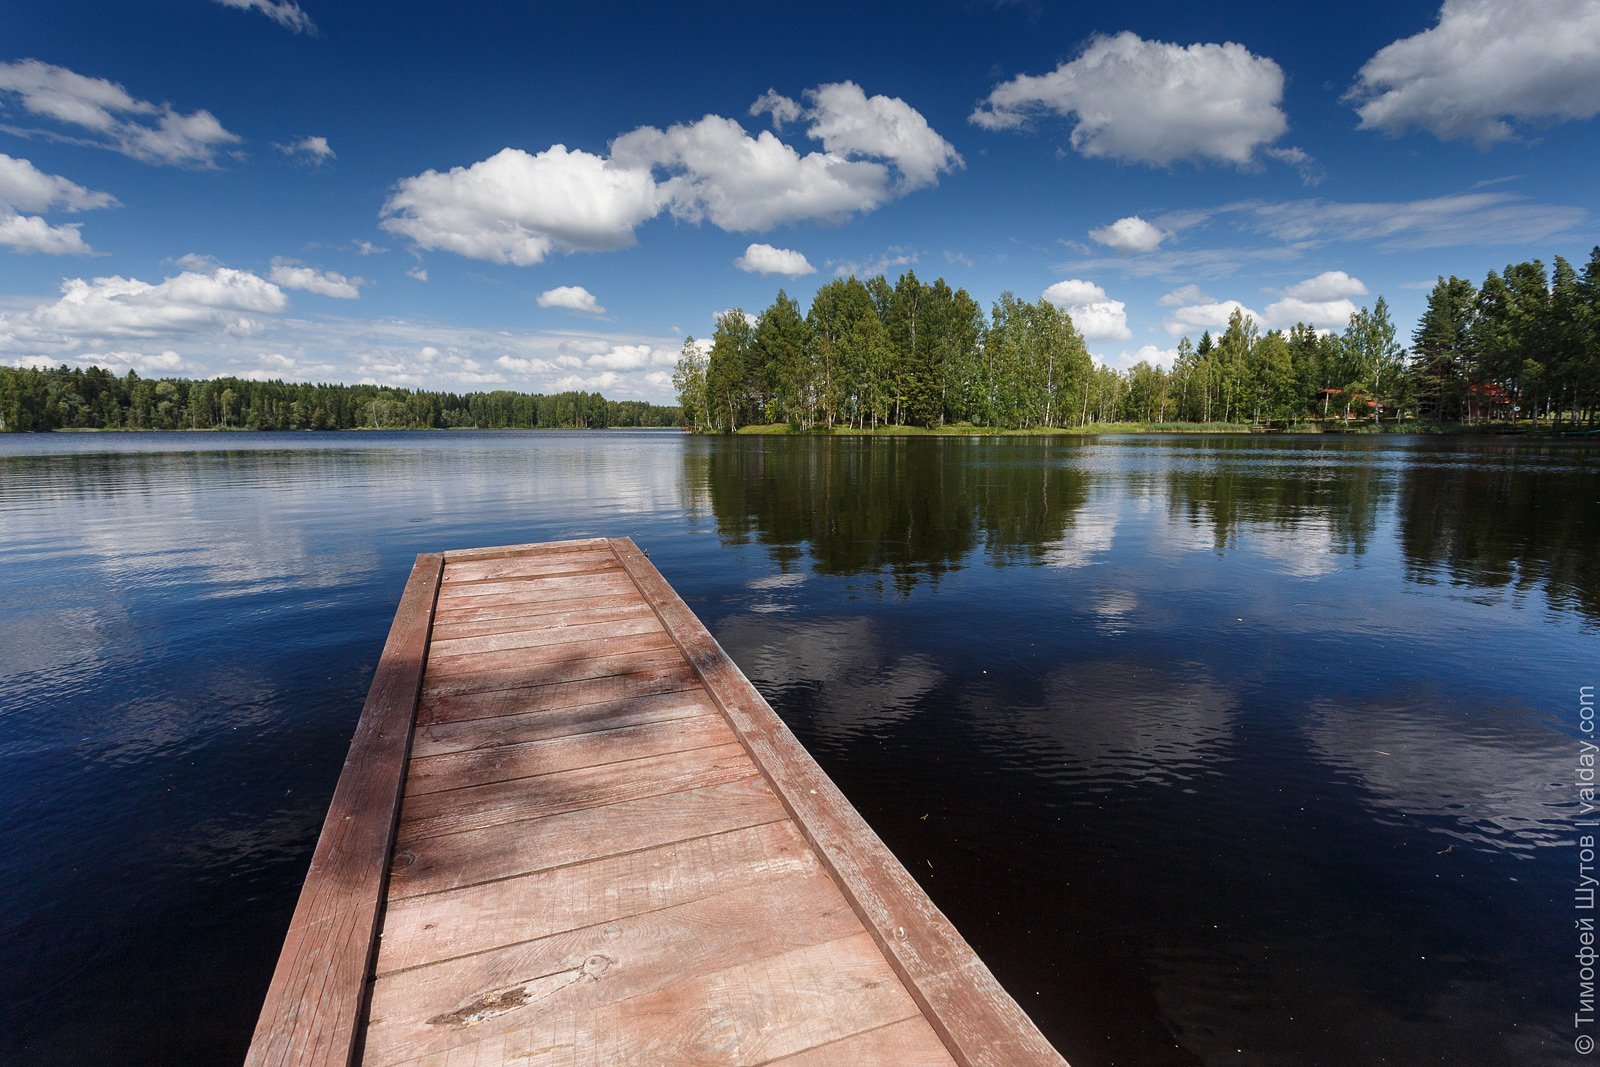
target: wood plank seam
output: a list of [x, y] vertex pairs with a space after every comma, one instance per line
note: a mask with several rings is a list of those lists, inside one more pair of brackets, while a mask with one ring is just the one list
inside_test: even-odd
[[[585, 860], [472, 885], [406, 898], [407, 902], [489, 884], [510, 881], [524, 877], [545, 876], [553, 872], [570, 870], [592, 864], [605, 863], [627, 856], [671, 850], [692, 842], [705, 841], [747, 833], [752, 830], [792, 821], [786, 817], [696, 836], [679, 841]], [[592, 922], [583, 922], [576, 926], [551, 928], [529, 938], [504, 941], [457, 955], [441, 957], [384, 971], [380, 977], [388, 978], [438, 964], [453, 962], [534, 942], [596, 925]], [[617, 914], [605, 921], [636, 918], [670, 910], [690, 902], [716, 895], [722, 889], [712, 884], [703, 896], [688, 898]], [[825, 865], [819, 862], [818, 867], [826, 871]]]
[[[732, 828], [708, 833], [697, 833], [643, 846], [593, 854], [582, 858], [459, 884], [410, 894], [400, 899], [416, 900], [460, 889], [491, 884], [531, 874], [557, 871], [602, 859], [612, 859], [663, 847], [677, 846], [698, 840], [786, 821], [790, 817], [786, 814], [770, 819], [757, 819]], [[690, 789], [648, 795], [582, 809], [586, 812], [597, 811], [643, 800], [694, 792]], [[753, 773], [747, 778], [731, 779], [730, 783], [761, 779], [759, 774]], [[559, 816], [541, 816], [518, 822], [532, 822]], [[444, 834], [422, 840], [434, 841], [455, 835]], [[397, 859], [407, 850], [401, 850], [395, 854]], [[496, 825], [501, 826], [518, 825], [514, 822]], [[469, 833], [482, 831], [458, 831], [455, 833]]]
[[[487, 779], [468, 782], [453, 787], [415, 794], [417, 796], [443, 797], [469, 789], [480, 788], [486, 785], [506, 785], [516, 782], [528, 782], [558, 774], [564, 774], [604, 767], [621, 767], [628, 764], [656, 758], [662, 755], [688, 753], [725, 746], [729, 742], [717, 740], [681, 749], [672, 749], [665, 752], [654, 752], [632, 757], [543, 771], [533, 774], [521, 775], [500, 779]], [[451, 753], [423, 758], [429, 760], [447, 759], [459, 754]], [[535, 741], [524, 744], [538, 744], [543, 742]], [[506, 746], [506, 748], [521, 747], [518, 745]], [[611, 731], [598, 731], [602, 733]]]

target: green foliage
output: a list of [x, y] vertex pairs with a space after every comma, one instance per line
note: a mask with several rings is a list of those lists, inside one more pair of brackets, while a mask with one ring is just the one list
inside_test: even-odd
[[671, 426], [679, 421], [679, 409], [636, 401], [609, 401], [598, 393], [525, 394], [506, 391], [460, 394], [380, 387], [240, 380], [141, 379], [134, 371], [121, 378], [99, 367], [80, 369], [63, 366], [54, 369], [0, 368], [0, 430], [119, 429], [180, 430], [191, 429], [306, 430], [467, 428], [500, 429]]

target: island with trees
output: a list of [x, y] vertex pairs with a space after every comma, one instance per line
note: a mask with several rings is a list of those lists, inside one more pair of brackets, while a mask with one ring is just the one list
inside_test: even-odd
[[1549, 272], [1539, 260], [1514, 264], [1476, 284], [1456, 277], [1439, 279], [1406, 348], [1383, 298], [1353, 314], [1340, 334], [1302, 325], [1265, 332], [1237, 309], [1222, 334], [1180, 339], [1171, 368], [1142, 362], [1122, 372], [1094, 362], [1067, 312], [1042, 299], [1032, 304], [1003, 293], [987, 314], [966, 291], [904, 273], [893, 285], [885, 277], [837, 279], [820, 287], [806, 313], [782, 290], [758, 317], [735, 309], [720, 316], [708, 346], [686, 339], [674, 376], [685, 422], [705, 431], [853, 431], [972, 428], [1049, 431], [1137, 424], [1152, 428], [1342, 428], [1593, 427], [1600, 408], [1600, 252], [1597, 246], [1581, 273], [1559, 256]]

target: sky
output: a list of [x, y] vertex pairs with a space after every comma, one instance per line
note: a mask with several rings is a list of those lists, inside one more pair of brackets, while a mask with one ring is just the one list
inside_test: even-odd
[[1004, 292], [1063, 306], [1102, 363], [1170, 363], [1178, 338], [1217, 329], [1241, 306], [1266, 329], [1302, 322], [1333, 330], [1382, 295], [1406, 338], [1439, 275], [1480, 279], [1508, 263], [1565, 256], [1581, 267], [1600, 238], [1595, 205], [1600, 146], [1600, 0], [1459, 0], [1341, 4], [948, 2], [761, 5], [337, 2], [323, 0], [8, 1], [0, 15], [0, 362], [19, 366], [97, 365], [142, 375], [366, 382], [457, 391], [597, 389], [612, 398], [672, 402], [671, 370], [687, 337], [709, 338], [718, 315], [737, 307], [757, 315], [782, 288], [805, 308], [820, 285], [852, 273], [942, 277], [987, 308]]

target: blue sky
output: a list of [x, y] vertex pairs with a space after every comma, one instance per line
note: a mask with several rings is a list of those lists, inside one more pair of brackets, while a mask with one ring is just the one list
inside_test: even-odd
[[1438, 4], [1146, 4], [1118, 9], [1023, 3], [808, 4], [770, 10], [662, 4], [335, 4], [312, 0], [163, 0], [143, 4], [10, 0], [0, 25], [0, 361], [19, 365], [98, 364], [141, 373], [378, 382], [460, 390], [596, 388], [613, 397], [671, 401], [670, 370], [686, 335], [707, 338], [720, 311], [763, 309], [781, 285], [805, 305], [820, 284], [849, 271], [944, 277], [988, 307], [1003, 290], [1064, 305], [1103, 362], [1167, 361], [1178, 337], [1222, 323], [1237, 302], [1266, 325], [1339, 327], [1352, 309], [1385, 295], [1407, 336], [1435, 277], [1453, 272], [1476, 280], [1509, 262], [1563, 255], [1581, 265], [1600, 238], [1594, 192], [1600, 157], [1600, 6], [1592, 0], [1451, 0]]

